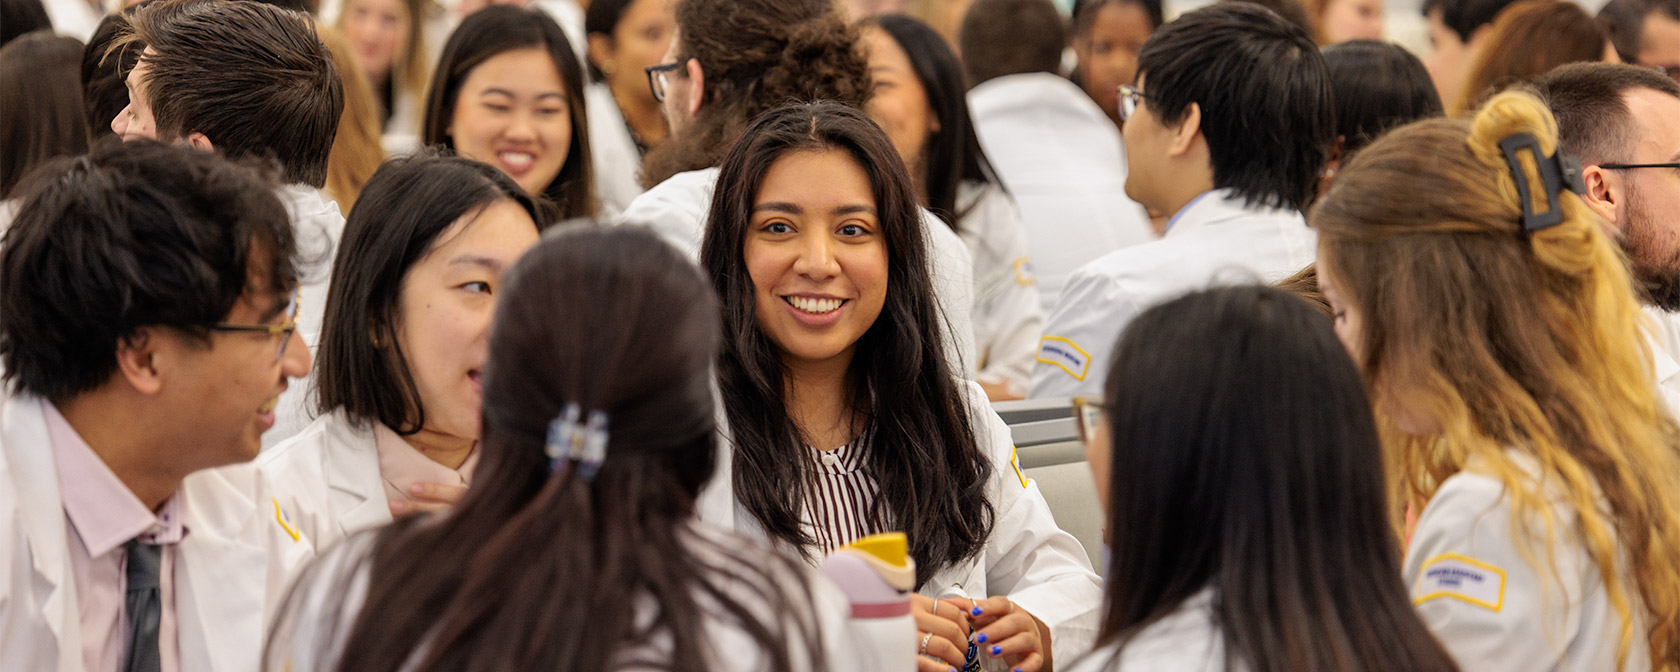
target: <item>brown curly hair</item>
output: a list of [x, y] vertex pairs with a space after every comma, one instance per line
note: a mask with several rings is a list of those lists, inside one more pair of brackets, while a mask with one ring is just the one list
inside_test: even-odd
[[827, 0], [682, 0], [676, 11], [677, 26], [676, 62], [698, 59], [704, 74], [704, 98], [697, 116], [671, 139], [650, 151], [644, 162], [643, 183], [650, 188], [677, 173], [718, 166], [751, 121], [763, 113], [791, 102], [834, 100], [860, 110], [871, 95], [872, 86], [866, 59], [859, 49], [857, 32], [842, 21]]

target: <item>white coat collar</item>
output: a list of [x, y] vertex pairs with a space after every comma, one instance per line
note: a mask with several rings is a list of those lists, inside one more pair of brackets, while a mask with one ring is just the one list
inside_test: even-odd
[[375, 435], [372, 426], [357, 428], [340, 408], [314, 422], [324, 423], [324, 473], [334, 510], [340, 511], [337, 522], [342, 530], [357, 530], [380, 526], [392, 520], [380, 473]]
[[1050, 109], [1065, 113], [1074, 113], [1100, 123], [1113, 133], [1114, 128], [1105, 113], [1076, 85], [1069, 80], [1053, 73], [1040, 72], [1009, 75], [992, 79], [975, 86], [967, 95], [975, 117], [985, 117], [1006, 109], [1022, 113]]
[[0, 415], [0, 469], [10, 472], [10, 486], [17, 494], [17, 515], [21, 521], [30, 551], [34, 572], [52, 589], [42, 604], [44, 618], [58, 640], [60, 669], [65, 669], [64, 661], [81, 661], [78, 603], [74, 582], [69, 579], [68, 538], [55, 464], [41, 399], [30, 394], [6, 397]]
[[[252, 489], [238, 487], [222, 476], [221, 469], [190, 475], [181, 489], [189, 534], [178, 546], [177, 618], [182, 659], [208, 661], [210, 670], [254, 669], [258, 656], [244, 647], [228, 646], [227, 642], [263, 642], [264, 632], [265, 583], [252, 578], [266, 575], [269, 556], [267, 548], [251, 542], [251, 524], [273, 523], [258, 513], [258, 504], [251, 499]], [[245, 478], [257, 478], [255, 469], [248, 464], [222, 468]]]
[[1207, 226], [1238, 220], [1250, 220], [1260, 218], [1283, 218], [1300, 220], [1304, 226], [1304, 219], [1299, 212], [1291, 209], [1247, 205], [1244, 198], [1235, 189], [1225, 188], [1211, 190], [1198, 195], [1183, 207], [1168, 221], [1165, 237], [1185, 234]]

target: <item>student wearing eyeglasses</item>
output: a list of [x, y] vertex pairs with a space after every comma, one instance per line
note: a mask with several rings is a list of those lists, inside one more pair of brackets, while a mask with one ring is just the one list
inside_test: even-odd
[[1586, 192], [1581, 195], [1583, 202], [1621, 235], [1614, 237], [1624, 252], [1637, 286], [1641, 286], [1647, 312], [1658, 322], [1660, 340], [1652, 347], [1659, 391], [1672, 416], [1680, 417], [1680, 314], [1680, 236], [1674, 232], [1673, 215], [1680, 210], [1680, 128], [1672, 121], [1680, 118], [1680, 85], [1651, 69], [1631, 65], [1594, 63], [1563, 66], [1540, 78], [1536, 86], [1557, 118], [1563, 151], [1580, 160]]
[[1162, 239], [1111, 252], [1073, 272], [1046, 322], [1029, 397], [1049, 398], [1099, 393], [1115, 338], [1138, 313], [1154, 305], [1218, 281], [1277, 281], [1313, 262], [1315, 241], [1301, 214], [1313, 198], [1335, 134], [1331, 86], [1325, 61], [1305, 31], [1267, 10], [1245, 3], [1216, 5], [1184, 15], [1156, 32], [1141, 52], [1137, 87], [1123, 87], [1120, 97], [1127, 163], [1126, 193], [1151, 210], [1172, 214]]
[[0, 408], [0, 670], [254, 671], [268, 618], [276, 610], [289, 576], [314, 552], [257, 470], [245, 464], [256, 457], [282, 391], [310, 370], [309, 352], [296, 328], [299, 309], [292, 228], [266, 177], [191, 148], [141, 141], [101, 145], [85, 158], [60, 160], [27, 194], [0, 251], [0, 359], [7, 391]]

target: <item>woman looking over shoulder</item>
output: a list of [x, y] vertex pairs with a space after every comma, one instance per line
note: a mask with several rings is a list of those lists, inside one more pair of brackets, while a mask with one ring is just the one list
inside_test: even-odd
[[838, 672], [860, 669], [849, 653], [870, 645], [849, 640], [847, 598], [812, 569], [761, 544], [694, 521], [694, 496], [712, 474], [717, 443], [710, 369], [719, 341], [716, 300], [694, 266], [648, 231], [578, 226], [543, 241], [508, 272], [484, 381], [483, 475], [456, 509], [444, 515], [406, 518], [398, 524], [351, 538], [319, 560], [299, 580], [270, 638], [265, 658], [269, 669], [432, 672], [442, 670], [669, 670], [679, 672]]
[[1674, 670], [1680, 667], [1680, 463], [1675, 427], [1658, 400], [1640, 306], [1616, 246], [1573, 190], [1581, 190], [1578, 168], [1558, 152], [1558, 128], [1543, 103], [1524, 93], [1497, 95], [1470, 120], [1430, 120], [1403, 127], [1372, 143], [1349, 162], [1310, 218], [1319, 235], [1319, 270], [1324, 292], [1336, 313], [1336, 331], [1361, 367], [1381, 415], [1393, 422], [1389, 448], [1406, 504], [1421, 512], [1409, 540], [1404, 575], [1422, 618], [1466, 670]]
[[1101, 587], [1076, 539], [1057, 528], [1040, 493], [1015, 465], [1008, 429], [991, 410], [979, 386], [960, 382], [947, 363], [931, 285], [924, 228], [902, 162], [881, 130], [856, 109], [824, 101], [776, 109], [757, 119], [723, 163], [701, 253], [703, 266], [721, 298], [726, 339], [717, 368], [734, 461], [719, 500], [701, 511], [703, 517], [757, 533], [813, 559], [863, 536], [892, 529], [906, 532], [917, 569], [916, 617], [924, 672], [962, 669], [1050, 670], [1053, 656], [1070, 659], [1088, 649], [1095, 631]]

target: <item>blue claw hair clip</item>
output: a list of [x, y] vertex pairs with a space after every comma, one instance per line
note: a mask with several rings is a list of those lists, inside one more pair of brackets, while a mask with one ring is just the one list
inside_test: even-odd
[[550, 422], [544, 451], [550, 460], [551, 472], [558, 472], [565, 468], [569, 460], [579, 464], [579, 475], [586, 481], [591, 481], [598, 472], [605, 456], [608, 439], [608, 415], [603, 411], [590, 411], [587, 424], [582, 423], [583, 412], [576, 403], [567, 403], [560, 416]]

